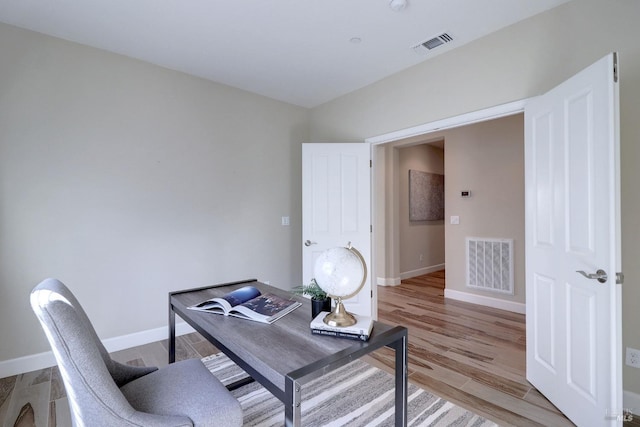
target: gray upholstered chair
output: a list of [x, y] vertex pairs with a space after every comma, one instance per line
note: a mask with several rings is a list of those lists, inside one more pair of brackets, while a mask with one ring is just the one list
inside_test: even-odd
[[200, 360], [192, 359], [172, 364], [162, 369], [130, 366], [113, 361], [98, 337], [86, 314], [74, 296], [64, 284], [54, 279], [46, 279], [34, 288], [31, 294], [31, 305], [41, 323], [55, 355], [66, 388], [74, 426], [241, 426], [243, 419], [240, 404], [208, 370]]

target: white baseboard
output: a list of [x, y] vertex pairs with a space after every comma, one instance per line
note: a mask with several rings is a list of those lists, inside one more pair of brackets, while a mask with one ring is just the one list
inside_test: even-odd
[[526, 314], [526, 306], [524, 303], [520, 303], [479, 295], [454, 290], [446, 289], [445, 288], [444, 297], [452, 299], [477, 304], [514, 312], [522, 314]]
[[625, 390], [623, 392], [623, 407], [631, 412], [636, 416], [640, 415], [640, 394], [639, 394]]
[[382, 278], [378, 277], [377, 280], [377, 285], [382, 286], [396, 286], [400, 284], [402, 279], [398, 278]]
[[420, 269], [403, 272], [399, 275], [401, 279], [407, 279], [427, 274], [437, 271], [444, 270], [446, 265], [443, 263], [442, 264], [438, 264], [431, 266], [425, 267]]
[[[52, 351], [40, 353], [3, 361], [0, 361], [0, 378], [2, 378], [46, 368], [56, 365], [55, 358]], [[103, 340], [103, 343], [108, 352], [113, 352], [157, 341], [168, 338], [168, 326], [158, 328]], [[176, 336], [187, 334], [195, 331], [187, 323], [176, 323]]]
[[400, 277], [396, 278], [377, 278], [377, 285], [382, 286], [396, 286], [401, 284], [401, 280], [415, 277], [431, 273], [437, 271], [445, 269], [445, 264], [443, 263], [415, 270], [404, 272], [400, 274]]

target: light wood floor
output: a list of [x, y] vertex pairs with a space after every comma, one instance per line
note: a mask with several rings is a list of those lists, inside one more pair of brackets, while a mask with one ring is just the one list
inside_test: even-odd
[[[484, 416], [504, 426], [572, 426], [573, 424], [539, 393], [525, 378], [525, 319], [523, 315], [452, 300], [444, 298], [444, 270], [430, 274], [402, 281], [401, 285], [393, 287], [378, 287], [378, 319], [386, 323], [405, 325], [409, 331], [409, 381], [450, 401]], [[379, 362], [392, 367], [392, 350], [378, 352], [375, 357]]]
[[[534, 388], [525, 380], [525, 327], [523, 315], [451, 300], [444, 300], [444, 271], [404, 281], [397, 287], [378, 287], [379, 318], [384, 322], [405, 325], [409, 331], [409, 381], [454, 403], [487, 417], [502, 426], [569, 426], [573, 425]], [[0, 425], [12, 427], [18, 413], [26, 401], [33, 404], [37, 416], [34, 423], [21, 425], [41, 427], [66, 427], [71, 426], [65, 394], [57, 368], [48, 368], [43, 370], [0, 379]], [[166, 340], [113, 353], [113, 358], [123, 363], [150, 366], [164, 366], [167, 362]], [[177, 337], [177, 360], [195, 357], [200, 358], [218, 351], [197, 333]], [[381, 349], [369, 360], [379, 367], [391, 370], [393, 354], [391, 350]], [[636, 420], [624, 426], [640, 425]]]

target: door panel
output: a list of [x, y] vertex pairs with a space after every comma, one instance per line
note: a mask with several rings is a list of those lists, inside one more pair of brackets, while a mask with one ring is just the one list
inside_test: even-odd
[[[371, 279], [371, 220], [370, 145], [362, 143], [317, 143], [303, 145], [303, 282], [307, 284], [311, 280], [316, 259], [324, 250], [338, 246], [346, 247], [349, 242], [362, 254], [368, 269], [367, 281], [360, 293], [344, 302], [345, 307], [352, 312], [368, 316], [372, 316]], [[308, 240], [310, 245], [304, 244]]]
[[595, 309], [596, 297], [595, 293], [576, 284], [567, 284], [567, 324], [569, 346], [567, 360], [569, 364], [567, 368], [568, 383], [573, 389], [594, 404], [596, 404], [596, 381], [597, 377], [596, 366], [596, 326], [594, 322], [596, 315]]
[[[615, 57], [612, 53], [544, 95], [533, 100], [525, 106], [526, 264], [527, 313], [527, 378], [577, 425], [604, 426], [619, 425], [622, 413], [620, 285], [616, 283], [616, 272], [620, 271], [618, 93], [618, 84], [613, 74]], [[580, 275], [578, 270], [592, 275], [601, 268], [609, 276], [605, 283]]]
[[591, 134], [592, 126], [586, 126], [582, 124], [594, 123], [593, 110], [593, 91], [585, 91], [567, 100], [565, 120], [567, 152], [565, 158], [565, 169], [567, 173], [567, 191], [568, 201], [567, 205], [568, 217], [566, 221], [568, 236], [567, 235], [568, 249], [577, 254], [594, 255], [594, 202], [597, 198], [594, 186], [596, 171], [594, 160], [594, 142]]
[[534, 238], [533, 244], [537, 247], [545, 246], [552, 248], [554, 241], [554, 206], [555, 200], [553, 196], [555, 185], [552, 169], [554, 164], [553, 136], [551, 132], [553, 124], [553, 116], [546, 111], [532, 118], [532, 131], [535, 142], [531, 147], [533, 154], [531, 158], [532, 164], [532, 178], [536, 193], [533, 199], [535, 213], [533, 218]]
[[536, 361], [552, 375], [556, 375], [556, 365], [555, 312], [553, 293], [555, 285], [554, 281], [550, 278], [537, 274], [534, 277], [533, 290], [532, 294], [533, 298], [532, 304], [535, 315], [538, 320], [536, 324], [534, 339], [529, 341], [528, 336], [528, 347], [532, 348]]

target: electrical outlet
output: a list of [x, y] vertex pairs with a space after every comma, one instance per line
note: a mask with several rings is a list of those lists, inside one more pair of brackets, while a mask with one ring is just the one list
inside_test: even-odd
[[419, 257], [419, 261], [422, 262], [423, 260], [423, 254], [420, 254]]
[[640, 368], [640, 350], [635, 349], [627, 347], [626, 350], [626, 359], [625, 363], [629, 366], [633, 367]]

